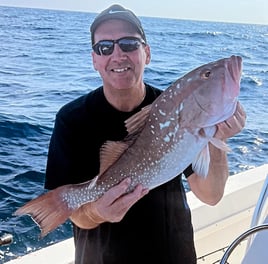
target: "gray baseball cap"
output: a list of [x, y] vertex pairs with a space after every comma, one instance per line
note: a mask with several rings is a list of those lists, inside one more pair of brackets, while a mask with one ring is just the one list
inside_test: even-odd
[[99, 14], [92, 23], [90, 28], [91, 34], [92, 46], [94, 43], [94, 34], [98, 26], [103, 22], [110, 19], [118, 19], [126, 21], [130, 23], [136, 28], [138, 33], [141, 35], [142, 39], [146, 42], [146, 37], [140, 21], [135, 14], [131, 11], [117, 4], [115, 4], [106, 9]]

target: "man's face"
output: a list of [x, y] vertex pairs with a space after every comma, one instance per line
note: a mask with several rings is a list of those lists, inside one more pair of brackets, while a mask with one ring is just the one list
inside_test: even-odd
[[[143, 81], [144, 66], [150, 62], [150, 49], [148, 45], [140, 45], [138, 49], [128, 52], [122, 51], [118, 44], [115, 44], [113, 52], [109, 55], [97, 55], [94, 51], [92, 52], [93, 64], [95, 68], [100, 74], [103, 80], [104, 89], [130, 89], [142, 85]], [[129, 23], [121, 20], [114, 19], [112, 20], [108, 20], [104, 22], [96, 29], [94, 37], [95, 43], [96, 43], [102, 40], [116, 40], [125, 37], [133, 37], [142, 38], [136, 31], [134, 27]]]

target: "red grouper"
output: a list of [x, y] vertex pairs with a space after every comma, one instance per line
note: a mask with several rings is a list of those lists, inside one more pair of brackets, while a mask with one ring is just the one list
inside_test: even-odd
[[131, 185], [127, 191], [131, 191], [139, 183], [146, 188], [152, 189], [174, 178], [191, 164], [195, 172], [202, 177], [206, 177], [210, 160], [208, 148], [209, 142], [219, 148], [228, 151], [227, 145], [222, 141], [213, 137], [216, 131], [216, 124], [225, 120], [232, 116], [236, 109], [240, 87], [240, 82], [242, 70], [242, 58], [238, 56], [233, 56], [203, 65], [186, 74], [171, 85], [151, 104], [125, 121], [128, 134], [124, 140], [115, 142], [106, 142], [100, 150], [100, 167], [99, 174], [93, 179], [83, 183], [66, 185], [62, 186], [43, 194], [27, 203], [16, 211], [15, 215], [29, 214], [41, 229], [41, 237], [45, 235], [67, 220], [70, 215], [83, 204], [94, 201], [110, 188], [127, 177], [131, 177]]

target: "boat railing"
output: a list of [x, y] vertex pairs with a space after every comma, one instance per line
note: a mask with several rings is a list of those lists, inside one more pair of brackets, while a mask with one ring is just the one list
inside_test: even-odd
[[[266, 219], [268, 215], [268, 175], [267, 173], [266, 179], [264, 183], [258, 200], [252, 217], [251, 226], [252, 227], [268, 222], [268, 220]], [[251, 237], [248, 242], [248, 246], [247, 247], [249, 248], [252, 241]]]
[[[268, 224], [262, 224], [251, 228], [245, 232], [233, 241], [231, 245], [228, 247], [223, 256], [220, 262], [220, 264], [230, 264], [227, 261], [229, 258], [231, 254], [237, 246], [241, 244], [244, 240], [249, 238], [251, 236], [256, 233], [264, 230], [268, 230]], [[244, 264], [248, 263], [246, 259], [245, 257], [242, 263]], [[258, 257], [255, 253], [254, 255], [259, 258], [260, 256], [259, 254]], [[260, 243], [264, 246], [267, 244]], [[258, 263], [260, 264], [260, 262], [255, 262], [253, 263]], [[264, 248], [263, 248], [264, 250], [266, 249]]]
[[268, 174], [264, 183], [257, 203], [254, 211], [251, 223], [251, 228], [246, 231], [234, 240], [225, 252], [219, 264], [229, 264], [228, 260], [235, 248], [247, 239], [247, 245], [245, 251], [244, 257], [241, 263], [244, 264], [258, 263], [259, 264], [263, 263], [267, 263], [268, 253], [265, 247], [268, 243]]

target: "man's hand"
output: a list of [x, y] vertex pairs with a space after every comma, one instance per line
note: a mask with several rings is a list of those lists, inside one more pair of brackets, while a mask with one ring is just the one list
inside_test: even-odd
[[104, 222], [120, 222], [123, 218], [127, 212], [135, 203], [149, 192], [149, 189], [144, 189], [141, 185], [137, 185], [135, 189], [131, 192], [126, 194], [126, 190], [127, 190], [130, 184], [130, 178], [126, 178], [121, 182], [117, 185], [108, 190], [106, 193], [97, 200], [83, 205], [72, 215], [71, 219], [74, 223], [82, 228], [87, 228], [85, 229], [93, 228]]
[[122, 220], [126, 213], [131, 207], [134, 204], [146, 194], [148, 193], [148, 189], [143, 189], [141, 185], [138, 185], [131, 193], [125, 194], [126, 191], [129, 186], [130, 182], [129, 177], [114, 187], [108, 190], [107, 192], [90, 206], [92, 211], [92, 207], [95, 215], [103, 222], [118, 222]]
[[226, 139], [231, 137], [237, 134], [242, 130], [245, 125], [246, 119], [246, 114], [241, 104], [238, 101], [235, 113], [228, 119], [221, 123], [217, 124], [217, 130], [215, 134], [215, 137], [221, 139]]

